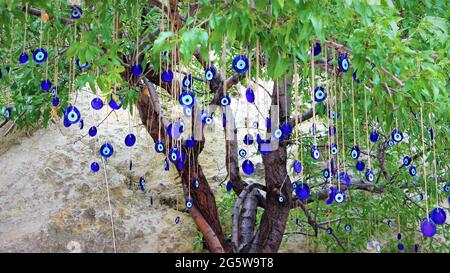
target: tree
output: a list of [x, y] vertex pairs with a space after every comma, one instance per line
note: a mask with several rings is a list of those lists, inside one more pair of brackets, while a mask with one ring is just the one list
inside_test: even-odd
[[[316, 236], [331, 223], [345, 220], [361, 226], [398, 217], [401, 225], [413, 235], [429, 212], [429, 208], [442, 194], [440, 183], [448, 180], [446, 157], [448, 141], [448, 50], [446, 5], [440, 1], [389, 1], [175, 1], [141, 0], [87, 1], [79, 7], [60, 2], [8, 0], [0, 3], [1, 19], [2, 92], [0, 106], [11, 129], [58, 122], [57, 116], [67, 116], [67, 110], [76, 100], [77, 89], [87, 84], [114, 104], [122, 101], [124, 110], [136, 104], [143, 125], [156, 143], [162, 142], [167, 157], [173, 152], [182, 158], [171, 161], [181, 177], [185, 198], [194, 204], [189, 210], [211, 252], [277, 252], [284, 235], [289, 216], [299, 207], [309, 227], [309, 235]], [[219, 218], [215, 197], [197, 159], [208, 141], [201, 137], [194, 142], [176, 140], [167, 128], [179, 123], [167, 117], [168, 107], [177, 103], [186, 94], [195, 94], [195, 101], [208, 105], [215, 105], [224, 111], [224, 131], [228, 179], [237, 197], [234, 207], [231, 240], [227, 239]], [[238, 150], [242, 143], [237, 137], [237, 130], [223, 100], [233, 96], [236, 85], [255, 86], [262, 81], [274, 81], [273, 90], [257, 89], [255, 93], [268, 92], [272, 109], [263, 116], [271, 119], [266, 134], [259, 134], [257, 140], [266, 180], [251, 184], [241, 175]], [[214, 115], [196, 104], [190, 119], [193, 127], [203, 129], [206, 125], [198, 118], [201, 114]], [[352, 153], [357, 144], [359, 161], [365, 163], [365, 173], [355, 171]], [[40, 64], [32, 60], [32, 51], [44, 47], [48, 58]], [[418, 174], [412, 177], [401, 161], [406, 154], [411, 158]], [[59, 102], [48, 92], [40, 92], [42, 80], [50, 80]], [[305, 183], [311, 192], [300, 201], [292, 192], [294, 186], [306, 191]], [[314, 136], [300, 129], [299, 124], [313, 120]], [[287, 160], [296, 159], [303, 169], [299, 176]], [[341, 217], [331, 220], [322, 212], [331, 208]], [[245, 72], [230, 64], [241, 56]], [[333, 200], [338, 193], [349, 199], [340, 204]], [[22, 65], [18, 59], [24, 51], [30, 58]], [[315, 148], [321, 154], [318, 161], [309, 156]], [[424, 193], [425, 201], [416, 201], [412, 194]], [[368, 139], [372, 132], [378, 132], [379, 140], [375, 142]], [[210, 80], [205, 79], [205, 70], [214, 72]], [[268, 143], [275, 149], [266, 152], [262, 147]], [[193, 82], [183, 88], [183, 76]], [[335, 233], [336, 244], [344, 250], [343, 244]], [[261, 218], [257, 219], [258, 208], [264, 209]], [[308, 207], [309, 203], [317, 204], [315, 212]], [[167, 73], [170, 69], [174, 76], [169, 82]], [[405, 139], [398, 141], [394, 138], [403, 133]], [[323, 169], [328, 169], [328, 177], [323, 178]], [[291, 177], [300, 177], [302, 181], [291, 181]], [[199, 181], [197, 189], [193, 182], [195, 177]], [[322, 203], [327, 197], [333, 204]], [[367, 234], [375, 231], [367, 226]], [[332, 153], [333, 143], [338, 149]], [[324, 216], [329, 221], [319, 222]]]

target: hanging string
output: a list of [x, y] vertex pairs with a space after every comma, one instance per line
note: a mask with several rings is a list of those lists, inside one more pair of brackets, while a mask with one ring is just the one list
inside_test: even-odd
[[342, 84], [343, 79], [342, 78], [341, 82], [339, 90], [340, 90], [340, 97], [341, 123], [342, 144], [342, 149], [341, 154], [342, 152], [343, 168], [343, 169], [344, 174], [346, 170], [345, 161], [345, 143], [344, 124], [344, 120], [343, 101], [343, 82]]
[[25, 16], [24, 33], [24, 38], [23, 47], [23, 51], [24, 53], [26, 49], [27, 33], [27, 28], [28, 12], [28, 3], [26, 3], [25, 6]]
[[136, 32], [136, 56], [135, 65], [138, 65], [139, 63], [139, 35], [140, 23], [139, 6], [139, 2], [140, 1], [136, 0], [136, 23], [137, 27]]
[[107, 197], [109, 209], [110, 219], [112, 232], [113, 248], [115, 254], [116, 252], [116, 243], [115, 234], [114, 221], [112, 207], [110, 197], [109, 189], [109, 185], [108, 181], [107, 174], [105, 159], [102, 157], [101, 157], [103, 165], [105, 180], [105, 184], [107, 193]]
[[[49, 66], [49, 62], [46, 62], [45, 74], [45, 78], [47, 81], [48, 77], [48, 72]], [[50, 45], [49, 44], [49, 29], [47, 32], [47, 47], [48, 49]], [[56, 52], [58, 51], [58, 48], [55, 48], [55, 54], [56, 56]]]
[[427, 218], [429, 221], [429, 217], [428, 198], [428, 187], [427, 183], [426, 164], [426, 155], [424, 133], [423, 111], [423, 109], [422, 104], [420, 107], [421, 128], [422, 141], [423, 149], [423, 153], [422, 157], [423, 163], [422, 161], [423, 167], [423, 176], [425, 184], [425, 201]]
[[[434, 135], [433, 136], [432, 138], [430, 135], [430, 139], [433, 147], [433, 169], [435, 182], [436, 200], [436, 206], [438, 209], [439, 205], [439, 200], [438, 181], [437, 167], [436, 154], [436, 140], [435, 142], [436, 136]], [[431, 115], [433, 114], [430, 110], [430, 114], [429, 117], [432, 131], [434, 126], [432, 117]], [[433, 135], [434, 133], [434, 131], [433, 130]]]
[[351, 87], [352, 105], [352, 112], [353, 132], [354, 145], [355, 147], [357, 143], [356, 140], [356, 128], [355, 113], [355, 109], [354, 92], [354, 88], [353, 79], [351, 82]]
[[39, 31], [40, 35], [39, 42], [39, 48], [42, 48], [42, 40], [43, 30], [42, 32], [43, 24], [43, 18], [42, 18], [45, 13], [46, 12], [42, 11], [40, 19], [40, 27]]
[[329, 86], [328, 77], [328, 64], [327, 47], [325, 47], [325, 90], [329, 92], [329, 97], [326, 101], [327, 106], [326, 107], [327, 111], [326, 115], [327, 119], [328, 133], [328, 147], [329, 145], [328, 154], [329, 155], [328, 166], [330, 175], [330, 179], [329, 181], [331, 187], [332, 182], [331, 175], [333, 172], [331, 165], [332, 155], [331, 150], [333, 139], [332, 131], [333, 133], [334, 131], [332, 128], [332, 120], [330, 125], [330, 121], [331, 105], [332, 96], [331, 87], [328, 91]]
[[311, 49], [311, 92], [312, 105], [313, 113], [313, 132], [314, 146], [318, 145], [317, 144], [316, 137], [317, 130], [316, 119], [315, 105], [314, 92], [315, 87], [314, 86], [315, 69], [314, 68], [314, 54], [313, 50], [314, 46], [312, 46]]
[[[338, 151], [336, 155], [337, 161], [337, 179], [338, 191], [340, 191], [340, 187], [341, 185], [339, 177], [341, 166], [341, 161], [339, 149], [340, 138], [339, 135], [340, 132], [338, 120], [336, 123], [336, 146], [338, 149]], [[337, 89], [338, 81], [337, 76], [335, 71], [334, 78], [334, 98], [335, 114], [337, 118], [338, 112], [338, 87]]]
[[365, 115], [366, 135], [366, 139], [368, 158], [368, 169], [371, 170], [371, 165], [370, 150], [369, 133], [369, 125], [367, 109], [368, 104], [367, 97], [367, 91], [368, 90], [364, 89], [364, 93], [365, 109]]
[[226, 57], [226, 50], [227, 36], [224, 36], [222, 46], [222, 54], [221, 58], [222, 64], [221, 74], [223, 83], [222, 86], [223, 95], [225, 96], [226, 94], [225, 78], [226, 76], [226, 65], [225, 61]]

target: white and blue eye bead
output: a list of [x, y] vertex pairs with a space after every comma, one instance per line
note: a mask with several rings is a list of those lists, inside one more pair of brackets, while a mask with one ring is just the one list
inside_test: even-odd
[[93, 126], [89, 128], [88, 133], [90, 137], [95, 137], [97, 134], [97, 127], [95, 126]]
[[323, 87], [321, 86], [317, 86], [314, 90], [314, 98], [317, 103], [321, 103], [322, 102], [326, 99], [327, 95]]
[[95, 173], [99, 171], [100, 167], [98, 163], [96, 162], [92, 162], [90, 166], [91, 171]]
[[97, 97], [93, 99], [92, 99], [91, 103], [91, 107], [96, 110], [98, 110], [102, 109], [102, 108], [104, 104], [101, 98]]
[[144, 177], [140, 177], [139, 185], [141, 190], [141, 191], [145, 192], [146, 186], [146, 181]]
[[419, 194], [418, 194], [416, 198], [417, 198], [417, 201], [422, 201], [423, 199], [423, 194], [421, 193]]
[[4, 114], [5, 118], [8, 119], [11, 117], [12, 109], [13, 108], [9, 107], [5, 109]]
[[192, 199], [188, 199], [186, 202], [186, 207], [189, 209], [193, 207], [193, 200]]
[[444, 192], [450, 192], [450, 184], [446, 184], [444, 187]]
[[245, 158], [247, 154], [246, 150], [244, 149], [240, 149], [239, 152], [240, 157]]
[[190, 88], [192, 85], [192, 75], [190, 74], [187, 75], [186, 74], [182, 81], [182, 86], [185, 88]]
[[88, 62], [82, 63], [81, 64], [79, 58], [76, 59], [76, 64], [80, 70], [84, 69], [89, 67], [89, 66]]
[[210, 81], [214, 79], [216, 75], [216, 69], [212, 66], [208, 68], [205, 71], [205, 79], [208, 81]]
[[365, 165], [363, 161], [358, 161], [356, 164], [356, 169], [359, 171], [363, 171], [365, 167]]
[[193, 92], [189, 91], [184, 91], [180, 94], [179, 99], [179, 103], [183, 106], [191, 108], [194, 106], [195, 100], [195, 95]]
[[244, 144], [248, 145], [252, 145], [254, 140], [252, 135], [251, 134], [247, 134], [245, 135], [243, 140]]
[[155, 151], [158, 153], [164, 153], [165, 149], [165, 147], [163, 143], [164, 142], [158, 141], [156, 141], [155, 144]]
[[331, 146], [330, 151], [332, 155], [336, 155], [338, 152], [338, 148], [337, 144], [333, 143]]
[[409, 174], [412, 176], [416, 176], [417, 172], [415, 167], [414, 166], [410, 166], [409, 169]]
[[337, 192], [334, 198], [337, 203], [341, 203], [345, 201], [345, 193], [343, 191], [339, 191], [338, 194]]
[[254, 103], [255, 99], [255, 95], [253, 89], [251, 88], [247, 88], [246, 91], [245, 95], [246, 97], [247, 102], [252, 103]]
[[358, 159], [360, 156], [360, 149], [358, 145], [356, 145], [352, 148], [351, 153], [351, 157], [354, 159]]
[[174, 162], [172, 163], [177, 163], [179, 161], [180, 157], [179, 158], [180, 153], [177, 148], [173, 148], [169, 150], [169, 157], [170, 161]]
[[72, 8], [71, 15], [72, 19], [77, 19], [81, 18], [83, 12], [82, 11], [82, 10], [79, 6], [75, 5]]
[[33, 53], [33, 60], [37, 63], [42, 63], [46, 61], [48, 56], [47, 51], [43, 48], [37, 48]]
[[20, 56], [19, 57], [19, 62], [22, 64], [26, 64], [28, 62], [29, 58], [28, 54], [26, 52], [22, 52]]
[[204, 120], [204, 122], [207, 126], [208, 125], [212, 124], [213, 120], [212, 116], [206, 116]]
[[347, 72], [349, 68], [349, 61], [346, 55], [341, 53], [338, 57], [338, 65], [341, 72]]
[[113, 146], [109, 143], [106, 143], [102, 145], [100, 149], [100, 155], [105, 158], [107, 158], [111, 157], [114, 152]]
[[274, 132], [273, 135], [276, 139], [280, 139], [281, 138], [283, 134], [281, 129], [277, 128]]
[[64, 114], [64, 118], [71, 124], [77, 123], [80, 120], [81, 116], [79, 110], [74, 106], [71, 106], [67, 107]]
[[51, 94], [54, 98], [56, 96], [58, 91], [56, 86], [54, 86], [51, 91]]
[[330, 172], [328, 168], [327, 168], [325, 169], [324, 169], [322, 173], [323, 173], [324, 178], [328, 179], [330, 176]]
[[231, 104], [231, 100], [229, 96], [228, 95], [224, 95], [220, 100], [220, 102], [221, 106], [225, 107], [230, 105]]
[[143, 68], [141, 64], [136, 64], [138, 65], [133, 65], [132, 68], [132, 75], [136, 77], [140, 76], [141, 74], [142, 76]]
[[346, 224], [345, 226], [345, 230], [346, 232], [350, 232], [351, 230], [351, 225], [350, 224]]
[[328, 132], [330, 137], [336, 135], [336, 133], [337, 131], [335, 126], [329, 126], [329, 130]]
[[412, 159], [408, 156], [405, 156], [403, 159], [402, 164], [403, 162], [403, 166], [407, 166], [411, 163]]
[[194, 189], [198, 189], [199, 187], [199, 181], [196, 177], [193, 179], [193, 183]]
[[188, 107], [183, 107], [183, 112], [186, 118], [187, 117], [191, 117], [192, 115], [192, 108]]
[[252, 128], [254, 129], [258, 129], [259, 128], [259, 124], [256, 120], [254, 123], [253, 121]]
[[126, 136], [124, 141], [126, 146], [131, 147], [136, 143], [136, 136], [133, 134], [131, 133]]
[[390, 139], [389, 139], [387, 143], [387, 146], [390, 147], [394, 146], [395, 144], [394, 140]]
[[313, 46], [313, 55], [316, 56], [320, 54], [322, 49], [321, 46], [321, 44], [319, 43], [315, 43]]
[[129, 171], [131, 171], [133, 166], [133, 163], [131, 159], [129, 162]]
[[166, 83], [168, 83], [172, 81], [174, 76], [172, 71], [169, 69], [170, 70], [166, 70], [162, 72], [161, 76], [161, 80]]
[[361, 80], [357, 78], [357, 70], [355, 70], [353, 74], [353, 79], [356, 83], [360, 84], [358, 83], [361, 83]]
[[180, 218], [178, 215], [175, 219], [175, 223], [178, 224], [180, 222]]
[[331, 235], [333, 232], [332, 228], [330, 227], [329, 226], [326, 230], [327, 233]]
[[387, 222], [387, 225], [392, 228], [393, 227], [394, 227], [393, 221], [389, 219]]
[[42, 81], [41, 84], [41, 89], [44, 91], [49, 91], [51, 89], [52, 83], [51, 84], [50, 80], [46, 79]]
[[396, 142], [401, 142], [403, 139], [403, 135], [401, 131], [396, 129], [394, 129], [393, 131], [392, 129], [391, 135], [392, 139]]
[[311, 155], [314, 160], [318, 160], [320, 157], [320, 152], [318, 148], [318, 147], [313, 145], [311, 149]]
[[251, 160], [246, 159], [242, 164], [242, 168], [243, 172], [247, 175], [249, 175], [253, 174], [253, 173], [255, 169], [254, 170], [254, 165]]
[[123, 99], [121, 95], [113, 94], [111, 94], [110, 97], [109, 106], [114, 110], [118, 110], [122, 107], [123, 103]]
[[368, 182], [372, 182], [374, 180], [374, 176], [373, 172], [369, 169], [368, 168], [365, 174], [366, 178], [366, 179]]
[[79, 123], [78, 121], [79, 127], [79, 128], [81, 131], [84, 127], [84, 120], [82, 119], [80, 119]]
[[278, 203], [282, 204], [283, 203], [285, 202], [285, 199], [283, 195], [278, 195], [277, 199]]
[[248, 58], [244, 55], [240, 55], [236, 57], [235, 57], [233, 61], [232, 67], [237, 73], [242, 74], [246, 72], [249, 68], [249, 63]]

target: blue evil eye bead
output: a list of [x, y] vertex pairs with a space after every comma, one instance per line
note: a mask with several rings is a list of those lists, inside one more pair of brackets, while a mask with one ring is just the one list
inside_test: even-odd
[[337, 131], [335, 126], [329, 126], [329, 135], [330, 137], [336, 135], [336, 133]]
[[403, 165], [404, 166], [408, 166], [411, 162], [412, 161], [410, 157], [409, 156], [405, 156], [402, 161]]
[[422, 201], [424, 197], [422, 193], [418, 194], [416, 198], [417, 198], [417, 201]]
[[0, 79], [1, 79], [3, 75], [1, 69], [0, 70]]
[[78, 122], [80, 130], [82, 130], [84, 127], [84, 120], [83, 119], [79, 119], [81, 120]]
[[271, 120], [268, 116], [266, 119], [266, 128], [267, 130], [271, 130]]
[[56, 107], [57, 106], [58, 106], [60, 101], [58, 97], [54, 97], [52, 100], [52, 105]]
[[99, 171], [100, 167], [98, 163], [96, 162], [92, 162], [90, 166], [91, 171], [94, 172], [94, 173]]
[[96, 126], [91, 126], [88, 132], [88, 133], [90, 137], [95, 137], [97, 134], [97, 130]]
[[317, 103], [321, 103], [322, 102], [326, 99], [327, 95], [323, 87], [321, 86], [317, 86], [314, 90], [314, 99]]
[[356, 69], [353, 73], [353, 80], [357, 83], [359, 84], [361, 81], [361, 80], [357, 78], [357, 71]]
[[301, 173], [302, 169], [302, 165], [301, 164], [298, 160], [294, 160], [293, 168], [294, 170], [297, 174]]
[[414, 244], [414, 252], [417, 253], [419, 252], [419, 244]]
[[177, 148], [173, 148], [169, 150], [169, 157], [170, 161], [174, 162], [172, 163], [177, 163], [180, 159], [180, 150], [179, 152]]
[[216, 75], [216, 69], [214, 67], [210, 67], [205, 70], [205, 79], [208, 81], [210, 81], [214, 79]]
[[114, 110], [118, 110], [122, 107], [123, 101], [123, 100], [122, 96], [115, 94], [111, 94], [110, 97], [109, 106]]
[[245, 95], [247, 100], [247, 102], [252, 103], [254, 103], [255, 99], [255, 95], [253, 89], [251, 88], [247, 88], [246, 91]]
[[178, 224], [180, 222], [180, 218], [178, 215], [175, 219], [175, 223]]
[[280, 128], [284, 136], [290, 136], [292, 134], [293, 130], [292, 125], [291, 127], [290, 123], [286, 122], [282, 124], [281, 123]]
[[248, 145], [252, 145], [254, 140], [253, 141], [253, 136], [251, 134], [247, 134], [245, 135], [243, 140], [244, 144]]
[[400, 251], [404, 249], [404, 245], [401, 243], [399, 243], [398, 246], [398, 250], [400, 250]]
[[337, 203], [341, 203], [345, 201], [345, 193], [342, 191], [341, 191], [337, 193], [336, 194], [334, 198]]
[[350, 224], [346, 224], [345, 226], [345, 230], [346, 232], [350, 232], [351, 230], [351, 225]]
[[41, 84], [41, 89], [44, 91], [49, 91], [51, 89], [51, 85], [52, 85], [50, 81], [51, 80], [46, 79], [42, 81]]
[[374, 176], [373, 172], [369, 169], [368, 169], [365, 174], [366, 179], [368, 182], [372, 182], [374, 180]]
[[191, 117], [192, 115], [192, 108], [188, 107], [183, 107], [183, 112], [186, 118], [187, 117]]
[[77, 123], [80, 119], [81, 117], [79, 110], [74, 106], [70, 106], [66, 108], [64, 115], [65, 119], [71, 124]]
[[97, 97], [93, 99], [92, 99], [91, 103], [91, 107], [96, 110], [98, 110], [102, 109], [102, 108], [104, 104], [101, 98]]
[[349, 68], [349, 63], [348, 59], [346, 55], [341, 53], [338, 57], [338, 65], [341, 72], [347, 72]]
[[186, 107], [192, 108], [194, 106], [195, 100], [195, 95], [193, 92], [189, 91], [184, 91], [180, 94], [179, 99], [179, 103], [182, 105]]
[[311, 127], [311, 134], [313, 137], [316, 133], [316, 125], [313, 123]]
[[328, 179], [330, 176], [330, 172], [328, 168], [327, 168], [325, 169], [324, 169], [322, 173], [323, 173], [324, 178]]
[[296, 182], [292, 182], [291, 184], [294, 191], [295, 191], [296, 188], [298, 184]]
[[259, 133], [257, 135], [257, 139], [256, 140], [258, 145], [261, 145], [259, 144], [263, 143], [263, 139], [261, 137]]
[[22, 64], [26, 64], [28, 62], [29, 58], [28, 54], [26, 52], [22, 52], [20, 56], [19, 57], [19, 62]]
[[231, 100], [229, 96], [228, 95], [224, 95], [220, 100], [220, 102], [221, 106], [225, 107], [230, 105], [231, 104]]
[[193, 185], [195, 189], [199, 188], [199, 180], [196, 178], [194, 178], [193, 181]]
[[365, 165], [363, 161], [358, 161], [356, 164], [356, 169], [359, 171], [363, 171], [365, 167]]
[[143, 69], [143, 68], [141, 64], [136, 64], [138, 65], [133, 65], [132, 68], [132, 72], [133, 76], [139, 77], [138, 76], [142, 75]]
[[191, 148], [195, 146], [197, 143], [197, 141], [193, 138], [195, 137], [191, 137], [187, 139], [186, 142], [186, 146], [187, 148]]
[[316, 56], [320, 54], [322, 49], [320, 43], [315, 43], [313, 46], [313, 52], [314, 56]]
[[371, 132], [370, 137], [370, 141], [374, 143], [375, 142], [377, 141], [379, 137], [378, 133], [374, 132]]
[[102, 145], [100, 149], [100, 154], [102, 157], [107, 158], [111, 157], [114, 151], [113, 147], [110, 143], [106, 143]]
[[285, 202], [285, 199], [283, 195], [278, 195], [277, 198], [278, 203], [280, 203], [281, 204]]
[[131, 159], [129, 162], [129, 169], [131, 172], [133, 165], [133, 163]]
[[354, 159], [358, 159], [360, 155], [360, 150], [359, 146], [356, 145], [352, 148], [351, 153], [351, 157]]
[[226, 189], [228, 192], [231, 191], [233, 184], [232, 186], [232, 181], [228, 181], [226, 185]]
[[333, 233], [333, 229], [330, 227], [329, 226], [326, 230], [327, 233], [331, 235]]
[[254, 121], [252, 125], [253, 129], [258, 129], [259, 128], [259, 124], [256, 120], [255, 123]]
[[397, 236], [397, 240], [401, 240], [402, 236], [401, 233], [398, 233]]
[[255, 169], [254, 170], [254, 165], [251, 161], [247, 159], [248, 160], [245, 160], [242, 164], [242, 168], [243, 172], [247, 175], [249, 175], [253, 174], [253, 173]]
[[57, 94], [57, 87], [54, 86], [51, 91], [51, 94], [54, 98]]
[[239, 150], [239, 154], [242, 158], [246, 157], [247, 153], [245, 149], [241, 149]]
[[393, 131], [392, 129], [391, 135], [392, 139], [396, 142], [401, 142], [403, 139], [403, 135], [401, 131], [396, 129], [394, 129]]
[[192, 75], [190, 74], [187, 75], [186, 74], [182, 81], [182, 86], [185, 88], [190, 88], [192, 85]]
[[332, 203], [334, 200], [337, 192], [335, 188], [336, 187], [330, 186], [329, 191], [328, 198], [325, 203], [328, 205], [332, 204]]
[[393, 221], [392, 220], [388, 220], [387, 223], [387, 224], [390, 228], [394, 227]]
[[136, 143], [136, 137], [135, 135], [130, 133], [126, 136], [124, 141], [126, 146], [131, 147]]
[[63, 120], [63, 123], [64, 127], [69, 127], [73, 124], [65, 117]]
[[416, 176], [417, 172], [415, 167], [414, 166], [410, 166], [409, 169], [409, 174], [412, 176]]
[[434, 133], [432, 128], [428, 128], [427, 131], [429, 135], [431, 140], [434, 140]]
[[444, 192], [450, 192], [450, 184], [448, 184], [444, 186]]
[[422, 223], [421, 226], [421, 231], [424, 237], [433, 237], [436, 233], [436, 226], [433, 220], [425, 218]]
[[33, 53], [33, 60], [37, 63], [42, 63], [46, 61], [47, 59], [48, 54], [47, 54], [46, 50], [42, 48], [37, 48]]
[[170, 166], [169, 161], [166, 157], [164, 160], [164, 169], [165, 171], [169, 171], [170, 170]]
[[166, 83], [168, 83], [172, 81], [174, 76], [173, 72], [169, 69], [170, 70], [166, 70], [162, 72], [161, 76], [161, 80]]
[[330, 108], [328, 115], [329, 113], [329, 118], [333, 120], [336, 120], [337, 119], [337, 115], [335, 111], [331, 109]]
[[395, 144], [394, 140], [390, 139], [389, 139], [387, 143], [387, 146], [390, 147], [394, 146]]
[[282, 130], [278, 128], [274, 131], [273, 135], [275, 138], [280, 139], [283, 135]]
[[76, 64], [79, 69], [81, 70], [89, 67], [89, 63], [88, 62], [82, 63], [81, 64], [79, 58], [76, 59]]
[[140, 177], [139, 186], [141, 191], [145, 192], [146, 186], [146, 181], [144, 177]]
[[351, 183], [351, 180], [349, 175], [345, 172], [341, 172], [339, 175], [339, 179], [346, 184], [347, 187], [349, 187]]
[[336, 155], [338, 153], [338, 149], [337, 144], [333, 143], [331, 146], [330, 151], [332, 155]]
[[81, 18], [82, 14], [82, 9], [78, 6], [74, 5], [72, 8], [71, 15], [72, 19], [77, 19]]
[[446, 219], [446, 214], [444, 209], [440, 208], [434, 208], [430, 213], [430, 217], [433, 222], [438, 225], [441, 225], [445, 223]]
[[208, 125], [212, 124], [213, 120], [212, 116], [206, 116], [204, 119], [204, 123]]
[[304, 201], [308, 199], [310, 195], [310, 190], [309, 186], [305, 183], [301, 183], [296, 186], [295, 191], [297, 199], [301, 200], [299, 201]]
[[192, 199], [188, 199], [186, 202], [186, 207], [189, 209], [193, 207], [193, 200]]
[[311, 155], [314, 160], [318, 160], [320, 156], [320, 152], [318, 148], [316, 148], [318, 147], [313, 145], [311, 149]]
[[244, 55], [240, 55], [236, 57], [235, 57], [232, 64], [232, 67], [237, 73], [242, 74], [246, 72], [249, 68], [249, 63], [248, 58]]

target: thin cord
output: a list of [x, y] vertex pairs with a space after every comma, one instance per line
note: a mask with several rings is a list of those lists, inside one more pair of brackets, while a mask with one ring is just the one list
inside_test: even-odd
[[107, 193], [108, 204], [109, 208], [110, 218], [112, 231], [113, 247], [114, 253], [117, 253], [116, 246], [115, 232], [114, 223], [113, 214], [110, 197], [108, 180], [107, 177], [106, 165], [105, 161], [106, 160], [102, 157], [101, 156], [104, 169], [105, 182]]
[[423, 148], [423, 172], [424, 172], [423, 176], [425, 184], [425, 198], [426, 210], [427, 218], [429, 221], [429, 217], [428, 198], [428, 188], [427, 181], [426, 176], [427, 178], [426, 169], [426, 157], [425, 152], [426, 154], [425, 145], [424, 132], [423, 113], [422, 104], [420, 107], [421, 127], [422, 142]]

